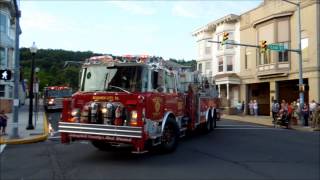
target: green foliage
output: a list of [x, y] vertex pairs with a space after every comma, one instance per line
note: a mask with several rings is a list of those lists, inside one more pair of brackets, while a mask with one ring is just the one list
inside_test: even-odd
[[[70, 51], [58, 49], [39, 49], [35, 55], [35, 67], [39, 67], [40, 71], [37, 73], [37, 76], [40, 81], [40, 91], [46, 86], [51, 86], [66, 85], [70, 86], [74, 90], [78, 89], [79, 78], [80, 68], [81, 67], [79, 63], [72, 63], [65, 67], [65, 61], [84, 62], [84, 60], [92, 56], [100, 55], [102, 54], [97, 54], [90, 51], [81, 52], [79, 51]], [[20, 48], [20, 57], [21, 73], [24, 79], [30, 81], [31, 67], [32, 54], [30, 52], [29, 48]], [[182, 65], [194, 67], [192, 69], [196, 69], [196, 60], [186, 61], [184, 60], [168, 59]]]
[[[82, 62], [86, 59], [92, 56], [99, 55], [94, 53], [90, 51], [83, 52], [77, 51], [69, 51], [58, 49], [59, 50], [49, 49], [39, 49], [35, 55], [35, 67], [39, 67], [40, 71], [37, 74], [38, 78], [40, 81], [40, 91], [46, 86], [63, 85], [69, 85], [72, 89], [77, 90], [78, 88], [78, 83], [80, 68], [79, 64], [69, 64], [68, 66], [64, 66], [66, 61]], [[21, 67], [21, 71], [24, 79], [30, 81], [31, 67], [32, 54], [30, 52], [29, 48], [20, 48], [20, 57], [21, 61], [20, 63]]]
[[178, 60], [170, 58], [169, 60], [182, 65], [187, 66], [191, 66], [192, 68], [192, 70], [196, 70], [196, 66], [197, 66], [196, 60], [185, 61], [184, 59], [180, 60]]

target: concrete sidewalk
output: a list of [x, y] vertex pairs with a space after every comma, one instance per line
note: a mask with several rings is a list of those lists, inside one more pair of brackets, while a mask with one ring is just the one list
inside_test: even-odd
[[[274, 127], [272, 120], [273, 120], [271, 116], [258, 116], [240, 115], [229, 115], [223, 114], [222, 119], [222, 120], [225, 119], [239, 121], [252, 123], [257, 124]], [[301, 125], [291, 125], [291, 129], [302, 131], [306, 131], [309, 132], [314, 131], [312, 130], [314, 129], [309, 126], [306, 127]]]
[[[42, 101], [40, 101], [39, 106], [39, 111], [37, 112], [33, 112], [33, 120], [32, 125], [33, 123], [34, 129], [32, 130], [26, 130], [27, 125], [28, 127], [29, 115], [29, 100], [26, 100], [26, 104], [22, 106], [19, 108], [18, 119], [18, 123], [13, 123], [13, 113], [11, 113], [5, 114], [9, 117], [8, 118], [6, 130], [6, 135], [4, 135], [0, 136], [0, 144], [21, 144], [32, 143], [46, 140], [47, 139], [49, 130], [48, 129], [48, 123], [43, 107]], [[18, 127], [18, 137], [13, 137], [13, 129], [14, 125]], [[37, 114], [37, 118], [36, 119], [36, 114]]]

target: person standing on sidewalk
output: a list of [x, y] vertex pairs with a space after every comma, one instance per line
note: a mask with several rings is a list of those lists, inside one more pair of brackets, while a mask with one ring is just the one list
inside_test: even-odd
[[273, 123], [276, 122], [276, 119], [280, 109], [280, 106], [278, 102], [276, 101], [278, 100], [274, 100], [272, 104], [272, 111]]
[[257, 100], [254, 100], [253, 103], [253, 108], [255, 117], [256, 116], [258, 116], [258, 104]]
[[241, 115], [242, 111], [242, 104], [240, 100], [239, 100], [237, 104], [236, 103], [237, 114], [240, 115]]
[[245, 103], [246, 102], [242, 101], [242, 107], [241, 105], [242, 114], [245, 115], [246, 115], [245, 108]]
[[8, 118], [5, 113], [4, 110], [1, 110], [0, 113], [0, 135], [7, 135], [6, 132], [7, 120]]
[[[310, 108], [310, 119], [312, 120], [317, 106], [317, 102], [316, 104], [315, 100], [312, 100], [309, 106]], [[313, 126], [314, 126], [313, 122], [312, 125]]]
[[302, 111], [302, 113], [304, 121], [304, 126], [308, 126], [309, 114], [309, 109], [307, 104], [305, 103], [304, 103]]
[[253, 115], [254, 114], [253, 109], [253, 100], [250, 100], [249, 105], [248, 103], [250, 114], [251, 115]]
[[320, 131], [320, 103], [318, 103], [315, 109], [313, 119], [314, 131]]

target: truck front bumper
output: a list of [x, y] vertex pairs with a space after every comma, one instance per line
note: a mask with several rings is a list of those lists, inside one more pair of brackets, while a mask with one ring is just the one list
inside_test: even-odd
[[74, 139], [98, 140], [114, 141], [130, 143], [134, 139], [141, 139], [143, 134], [142, 131], [142, 127], [120, 126], [111, 125], [99, 124], [93, 124], [77, 123], [63, 122], [59, 122], [59, 132], [65, 135], [69, 136], [69, 138]]

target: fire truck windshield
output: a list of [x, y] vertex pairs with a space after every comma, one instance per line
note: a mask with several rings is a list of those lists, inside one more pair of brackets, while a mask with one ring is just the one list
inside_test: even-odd
[[81, 90], [86, 92], [91, 91], [102, 91], [123, 92], [142, 92], [142, 77], [143, 67], [139, 66], [116, 66], [112, 67], [100, 66], [89, 66], [84, 69], [84, 73], [83, 73]]

